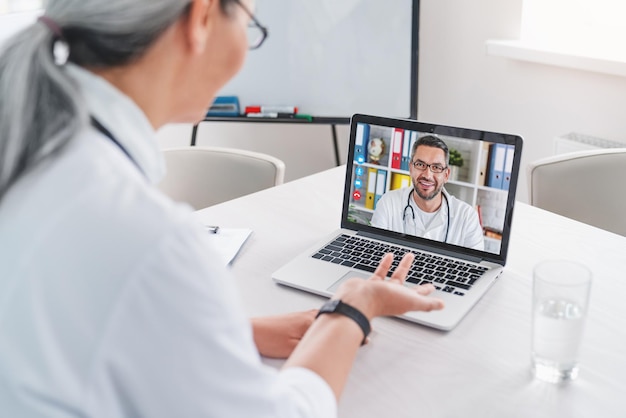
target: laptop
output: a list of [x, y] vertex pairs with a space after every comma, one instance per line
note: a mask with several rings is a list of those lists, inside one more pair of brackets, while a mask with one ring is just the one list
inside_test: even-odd
[[[395, 253], [393, 270], [404, 253], [413, 251], [415, 258], [406, 282], [406, 287], [432, 283], [436, 289], [433, 295], [445, 300], [445, 308], [439, 311], [406, 313], [399, 318], [443, 330], [452, 330], [492, 286], [503, 271], [507, 257], [522, 148], [522, 138], [516, 135], [370, 115], [356, 114], [351, 118], [350, 135], [340, 228], [274, 272], [271, 277], [277, 283], [328, 297], [332, 296], [342, 282], [352, 277], [369, 278], [385, 252]], [[414, 186], [409, 170], [412, 147], [418, 139], [427, 136], [437, 138], [444, 142], [450, 152], [450, 174], [442, 189], [445, 196], [437, 213], [441, 220], [440, 233], [425, 234], [416, 226], [415, 205], [410, 198]], [[392, 224], [379, 222], [384, 216], [383, 210], [396, 220]], [[432, 170], [430, 166], [420, 165], [421, 169]], [[466, 220], [461, 228], [458, 222], [461, 218]]]

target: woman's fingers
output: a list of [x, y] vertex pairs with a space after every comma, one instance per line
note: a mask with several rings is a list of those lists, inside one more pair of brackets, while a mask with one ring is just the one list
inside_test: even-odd
[[371, 279], [378, 280], [384, 280], [392, 264], [393, 260], [393, 253], [386, 253], [382, 258]]
[[414, 258], [415, 257], [413, 253], [406, 253], [402, 258], [399, 264], [394, 271], [390, 279], [392, 281], [399, 283], [404, 283], [404, 282], [413, 262]]
[[[403, 283], [410, 269], [415, 256], [411, 253], [406, 253], [403, 257], [391, 276], [390, 281], [399, 283]], [[392, 265], [394, 257], [394, 253], [387, 253], [382, 258], [371, 279], [380, 280], [384, 280], [386, 277]]]

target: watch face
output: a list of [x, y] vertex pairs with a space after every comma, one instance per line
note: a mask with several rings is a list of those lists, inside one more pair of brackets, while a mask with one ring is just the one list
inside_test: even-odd
[[328, 311], [334, 312], [340, 302], [339, 298], [334, 300], [331, 300], [327, 302], [325, 308], [327, 308]]

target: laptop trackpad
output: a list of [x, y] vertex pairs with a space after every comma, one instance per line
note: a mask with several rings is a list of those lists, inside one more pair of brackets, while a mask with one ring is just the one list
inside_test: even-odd
[[345, 281], [351, 278], [355, 277], [365, 279], [371, 278], [371, 274], [366, 273], [361, 271], [350, 271], [343, 276], [327, 289], [330, 292], [334, 294], [340, 285]]

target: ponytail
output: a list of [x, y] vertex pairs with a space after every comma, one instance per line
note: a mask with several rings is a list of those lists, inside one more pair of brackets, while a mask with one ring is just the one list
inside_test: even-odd
[[[125, 65], [140, 57], [160, 35], [188, 9], [191, 0], [48, 0], [44, 18], [4, 42], [0, 56], [0, 205], [7, 192], [20, 177], [44, 160], [61, 151], [89, 121], [88, 115], [82, 94], [78, 86], [68, 74], [62, 60], [55, 62], [54, 47], [61, 38], [69, 48], [69, 62], [85, 67], [108, 68]], [[222, 7], [237, 0], [220, 0]]]
[[14, 182], [30, 168], [59, 151], [65, 146], [87, 120], [87, 116], [78, 88], [67, 75], [64, 67], [55, 64], [52, 52], [55, 36], [43, 22], [37, 22], [11, 39], [6, 41], [0, 59], [0, 201]]

